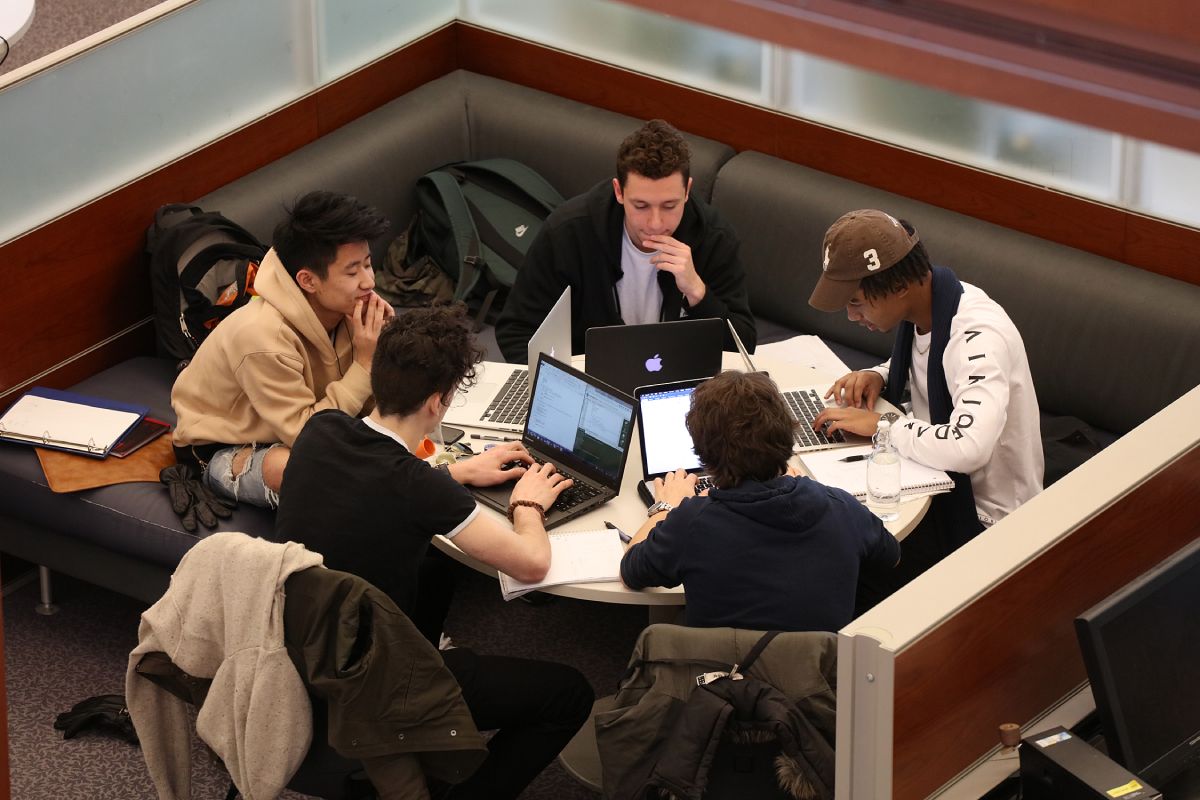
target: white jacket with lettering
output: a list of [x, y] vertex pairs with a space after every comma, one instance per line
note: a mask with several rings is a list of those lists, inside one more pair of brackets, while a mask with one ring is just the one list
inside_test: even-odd
[[[1006, 312], [980, 289], [963, 281], [963, 294], [951, 326], [950, 337], [942, 362], [953, 405], [949, 423], [937, 426], [929, 422], [927, 380], [930, 334], [914, 336], [909, 386], [912, 396], [912, 416], [893, 425], [893, 439], [901, 455], [932, 467], [970, 475], [977, 511], [985, 525], [994, 523], [1043, 490], [1044, 461], [1040, 432], [1039, 408], [1022, 338]], [[887, 382], [890, 364], [885, 363], [874, 368]]]

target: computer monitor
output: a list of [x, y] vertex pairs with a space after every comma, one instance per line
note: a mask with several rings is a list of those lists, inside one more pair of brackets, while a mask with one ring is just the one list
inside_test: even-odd
[[1075, 619], [1075, 627], [1110, 757], [1160, 790], [1171, 778], [1200, 763], [1200, 540], [1186, 547]]

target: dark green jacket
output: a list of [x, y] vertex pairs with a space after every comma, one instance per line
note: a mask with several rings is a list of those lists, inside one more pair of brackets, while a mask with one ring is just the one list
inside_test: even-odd
[[357, 575], [315, 567], [293, 574], [287, 581], [284, 620], [286, 649], [312, 694], [328, 703], [328, 742], [341, 756], [362, 761], [381, 798], [425, 797], [424, 775], [455, 784], [470, 776], [487, 756], [486, 746], [474, 724], [457, 682], [437, 652], [387, 596]]
[[[647, 787], [667, 790], [681, 797], [702, 796], [716, 746], [728, 729], [774, 731], [785, 761], [773, 768], [779, 787], [792, 797], [832, 798], [836, 717], [836, 634], [824, 632], [791, 632], [777, 635], [745, 674], [753, 680], [733, 682], [726, 678], [714, 683], [716, 694], [698, 689], [696, 678], [705, 672], [728, 671], [733, 664], [739, 664], [763, 635], [758, 631], [724, 628], [695, 628], [660, 624], [647, 627], [636, 644], [625, 676], [607, 711], [595, 715], [596, 736], [603, 774], [603, 789], [606, 799], [642, 797]], [[733, 726], [743, 710], [750, 717]]]

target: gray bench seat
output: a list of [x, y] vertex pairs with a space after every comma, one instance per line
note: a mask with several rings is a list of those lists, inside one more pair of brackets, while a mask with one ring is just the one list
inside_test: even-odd
[[[127, 483], [67, 494], [52, 493], [32, 447], [0, 443], [0, 550], [24, 559], [150, 602], [160, 597], [182, 555], [209, 530], [202, 526], [196, 534], [185, 532], [169, 504], [166, 488], [159, 483]], [[72, 387], [78, 393], [150, 406], [152, 416], [174, 423], [169, 394], [174, 372], [173, 362], [150, 357], [127, 360]], [[259, 536], [272, 532], [274, 515], [264, 510], [240, 505], [231, 519], [219, 521], [218, 530], [240, 531]]]

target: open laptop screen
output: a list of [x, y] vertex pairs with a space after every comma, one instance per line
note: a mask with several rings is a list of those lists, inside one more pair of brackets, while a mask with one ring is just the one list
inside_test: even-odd
[[686, 426], [686, 416], [691, 407], [694, 385], [639, 392], [639, 423], [641, 427], [644, 474], [648, 477], [659, 476], [678, 469], [692, 471], [699, 470], [702, 465], [694, 450], [692, 438]]
[[624, 396], [586, 380], [573, 370], [569, 371], [542, 355], [536, 377], [524, 436], [541, 450], [572, 466], [589, 468], [603, 476], [611, 483], [619, 483], [632, 434], [633, 404]]

